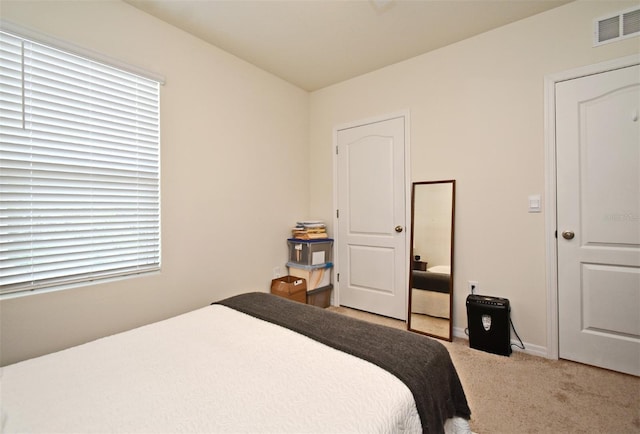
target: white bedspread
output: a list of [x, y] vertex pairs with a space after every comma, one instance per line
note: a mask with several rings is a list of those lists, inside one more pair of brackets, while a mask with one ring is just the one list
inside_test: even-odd
[[377, 366], [328, 347], [296, 333], [224, 307], [215, 305], [174, 318], [43, 357], [2, 368], [2, 432], [126, 432], [131, 433], [202, 432], [419, 432], [420, 424], [411, 393], [398, 379]]
[[[421, 432], [421, 425], [411, 393], [399, 379], [373, 364], [346, 354], [291, 331], [220, 305], [214, 305], [173, 318], [56, 353], [1, 368], [1, 432], [56, 433], [106, 433], [311, 432], [339, 433], [349, 432]], [[460, 418], [458, 430], [467, 432], [468, 424]]]

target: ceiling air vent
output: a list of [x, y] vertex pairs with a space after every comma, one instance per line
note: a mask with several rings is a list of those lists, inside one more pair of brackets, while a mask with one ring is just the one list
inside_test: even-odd
[[610, 15], [599, 19], [594, 22], [594, 47], [603, 44], [628, 38], [629, 37], [640, 35], [640, 7], [635, 8], [623, 11], [614, 15]]
[[623, 19], [622, 23], [623, 27], [623, 36], [628, 36], [640, 33], [640, 8], [639, 8], [622, 15]]

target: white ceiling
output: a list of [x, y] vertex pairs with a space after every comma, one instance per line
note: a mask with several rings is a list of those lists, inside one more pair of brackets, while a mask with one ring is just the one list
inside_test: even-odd
[[308, 91], [316, 90], [330, 85], [433, 50], [567, 3], [572, 0], [123, 0], [128, 3], [288, 81]]

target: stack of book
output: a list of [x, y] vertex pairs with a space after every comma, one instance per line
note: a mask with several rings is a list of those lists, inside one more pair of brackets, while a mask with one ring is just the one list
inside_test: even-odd
[[313, 220], [315, 221], [305, 221], [297, 222], [295, 227], [292, 230], [292, 238], [306, 240], [322, 239], [329, 238], [326, 229], [326, 225], [321, 221]]

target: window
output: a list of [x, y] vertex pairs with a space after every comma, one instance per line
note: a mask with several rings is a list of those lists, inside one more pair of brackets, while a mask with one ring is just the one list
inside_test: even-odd
[[16, 292], [157, 270], [160, 265], [159, 138], [159, 82], [5, 32], [0, 32], [0, 293]]

